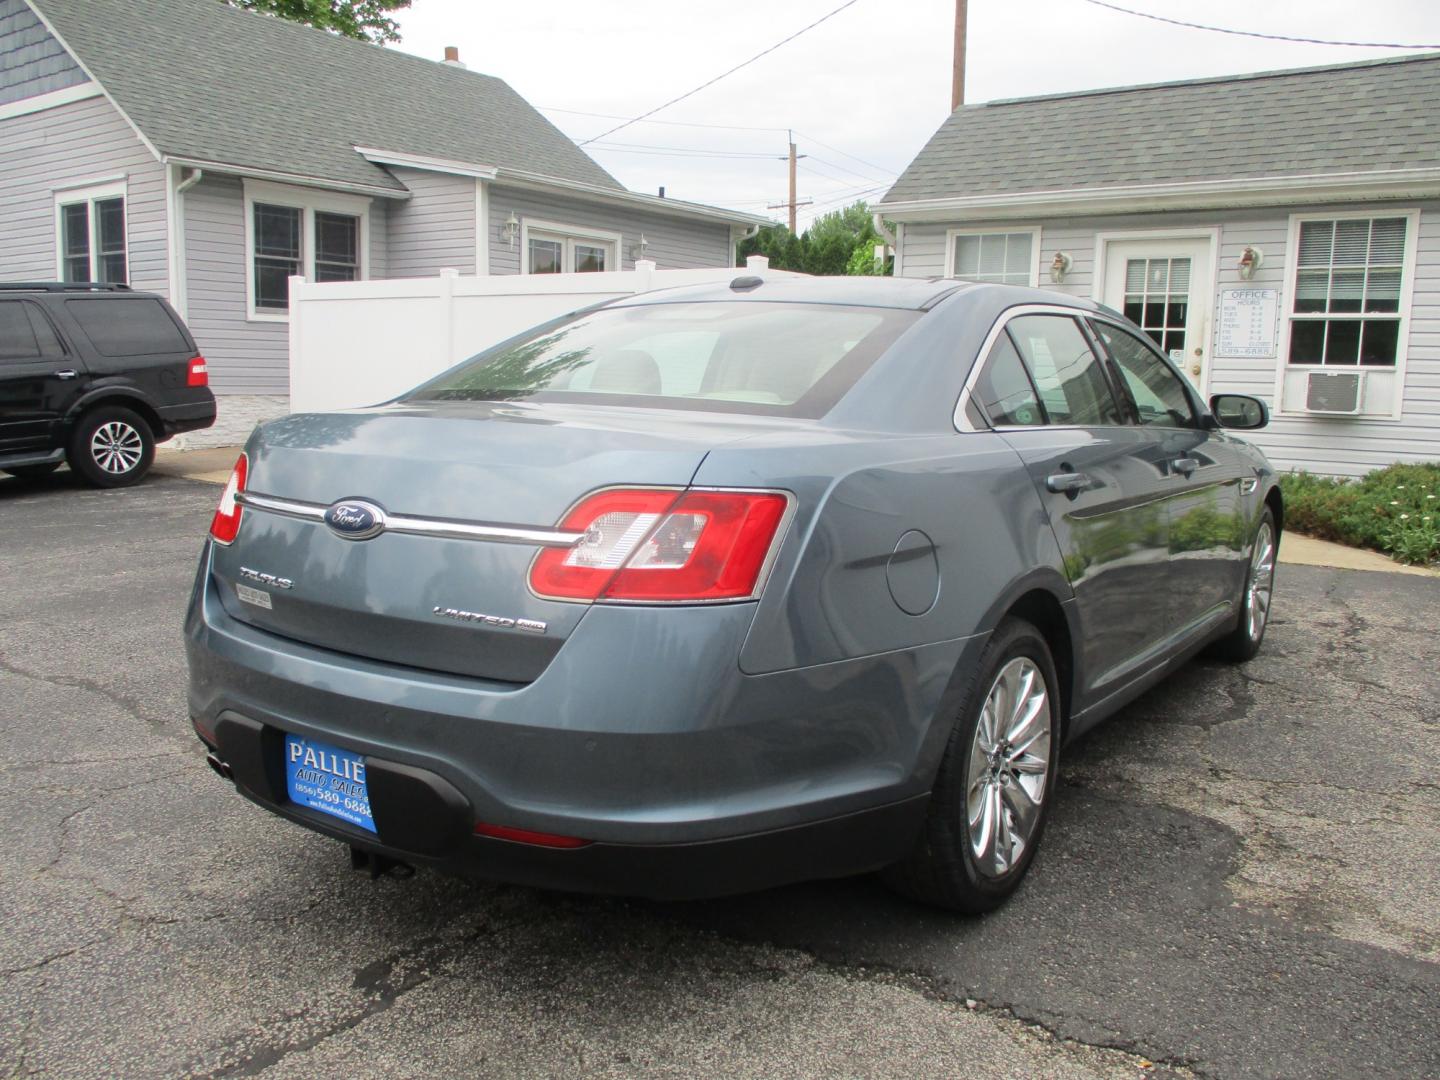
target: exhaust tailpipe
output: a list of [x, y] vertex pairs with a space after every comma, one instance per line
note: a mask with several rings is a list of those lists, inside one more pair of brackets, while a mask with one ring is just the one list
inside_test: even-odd
[[223, 779], [228, 780], [233, 780], [233, 775], [231, 767], [227, 763], [220, 759], [216, 753], [211, 752], [206, 755], [206, 762], [212, 770]]

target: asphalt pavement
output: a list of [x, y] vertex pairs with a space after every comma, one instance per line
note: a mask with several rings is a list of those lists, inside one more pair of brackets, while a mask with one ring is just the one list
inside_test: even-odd
[[1263, 655], [1243, 668], [1197, 661], [1065, 752], [1052, 823], [1026, 886], [1006, 908], [981, 919], [954, 918], [895, 898], [870, 878], [812, 884], [714, 902], [661, 904], [556, 894], [421, 875], [373, 882], [349, 870], [344, 848], [253, 807], [207, 769], [185, 715], [181, 618], [217, 488], [160, 474], [133, 490], [90, 492], [62, 473], [42, 483], [0, 479], [0, 1039], [0, 1075], [352, 1077], [801, 1077], [1440, 1076], [1440, 676], [1435, 639], [1440, 579], [1282, 565], [1274, 619]]

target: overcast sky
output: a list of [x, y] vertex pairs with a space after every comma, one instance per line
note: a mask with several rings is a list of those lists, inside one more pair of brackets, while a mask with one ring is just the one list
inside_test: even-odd
[[[793, 128], [800, 153], [799, 197], [815, 200], [800, 221], [860, 198], [876, 200], [944, 120], [949, 107], [954, 0], [858, 0], [852, 7], [747, 68], [667, 110], [585, 148], [629, 189], [653, 194], [663, 184], [669, 196], [782, 216], [764, 208], [786, 197], [786, 128]], [[633, 117], [719, 74], [839, 6], [841, 0], [550, 0], [497, 4], [482, 0], [418, 0], [400, 18], [403, 50], [438, 60], [446, 45], [456, 45], [470, 69], [501, 77], [577, 142], [590, 138], [619, 122], [580, 112]], [[1400, 50], [1319, 46], [1252, 39], [1173, 27], [1099, 8], [1079, 0], [970, 0], [967, 102], [1402, 55]], [[1291, 36], [1405, 43], [1440, 43], [1440, 0], [1115, 0], [1123, 6], [1203, 23]]]

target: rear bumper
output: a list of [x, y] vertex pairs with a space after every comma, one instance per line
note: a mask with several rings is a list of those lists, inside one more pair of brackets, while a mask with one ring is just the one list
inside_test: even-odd
[[[364, 849], [462, 874], [556, 888], [663, 897], [717, 895], [809, 878], [864, 872], [904, 856], [913, 842], [948, 731], [950, 681], [977, 658], [983, 639], [967, 638], [813, 668], [746, 677], [736, 661], [753, 613], [753, 604], [665, 610], [596, 606], [537, 680], [529, 684], [496, 683], [375, 662], [290, 641], [237, 621], [221, 605], [206, 553], [186, 625], [191, 711], [198, 733], [230, 765], [241, 793], [281, 816]], [[365, 754], [378, 836], [297, 805], [286, 797], [279, 748], [287, 731]], [[593, 841], [585, 847], [557, 851], [473, 834], [476, 821]]]
[[231, 714], [221, 719], [212, 740], [204, 739], [231, 770], [239, 793], [283, 818], [372, 853], [465, 876], [542, 888], [674, 900], [722, 896], [806, 880], [844, 876], [881, 868], [905, 854], [922, 824], [928, 803], [927, 795], [793, 827], [709, 841], [662, 844], [590, 843], [578, 848], [556, 849], [473, 834], [474, 810], [455, 788], [436, 774], [370, 758], [366, 761], [379, 836], [293, 803], [286, 796], [278, 751], [284, 732]]
[[159, 434], [159, 438], [169, 438], [179, 433], [211, 427], [214, 423], [217, 415], [215, 400], [212, 395], [208, 400], [186, 403], [160, 406], [157, 410], [163, 426], [163, 432]]

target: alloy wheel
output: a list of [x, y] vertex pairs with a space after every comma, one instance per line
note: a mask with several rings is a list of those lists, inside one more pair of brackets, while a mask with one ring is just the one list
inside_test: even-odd
[[1275, 548], [1273, 532], [1268, 520], [1261, 524], [1253, 549], [1249, 583], [1246, 599], [1246, 611], [1248, 632], [1252, 640], [1258, 641], [1264, 632], [1272, 595], [1275, 564]]
[[110, 420], [100, 425], [90, 439], [90, 452], [97, 466], [106, 473], [118, 476], [129, 472], [136, 468], [144, 455], [144, 444], [141, 434], [132, 426], [124, 421]]
[[1019, 864], [1041, 820], [1040, 809], [1046, 794], [1051, 752], [1051, 712], [1047, 684], [1038, 664], [1023, 655], [1010, 660], [997, 675], [988, 692], [973, 736], [967, 780], [966, 805], [968, 842], [976, 868], [986, 877], [999, 878]]

